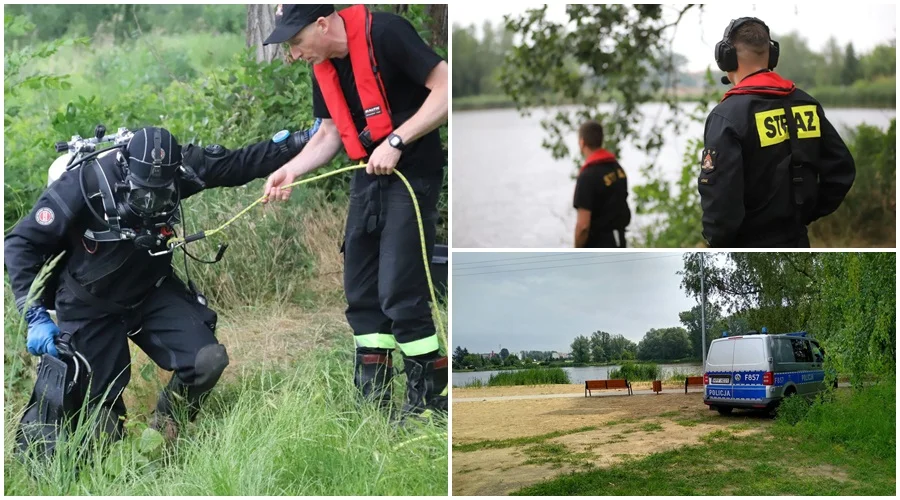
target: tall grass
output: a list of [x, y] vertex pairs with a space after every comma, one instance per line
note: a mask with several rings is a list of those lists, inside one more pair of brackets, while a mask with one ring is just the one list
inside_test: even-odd
[[651, 363], [636, 363], [626, 362], [620, 367], [609, 372], [609, 379], [626, 379], [633, 381], [659, 380], [661, 375], [661, 370], [658, 365]]
[[4, 492], [8, 495], [36, 494], [41, 495], [154, 495], [445, 495], [447, 490], [447, 443], [445, 422], [424, 423], [401, 430], [372, 405], [358, 406], [352, 384], [350, 348], [338, 350], [318, 350], [294, 366], [277, 371], [246, 371], [234, 382], [214, 391], [195, 424], [186, 426], [176, 444], [163, 452], [147, 444], [153, 431], [145, 433], [143, 424], [130, 426], [128, 436], [105, 454], [92, 454], [94, 460], [80, 462], [77, 476], [73, 458], [83, 452], [75, 441], [64, 442], [50, 465], [36, 466], [11, 459], [19, 408], [6, 407]]
[[534, 368], [510, 372], [503, 372], [491, 375], [486, 385], [489, 386], [505, 386], [528, 385], [553, 384], [569, 384], [570, 382], [568, 375], [562, 368], [546, 368], [540, 369]]
[[779, 410], [776, 431], [781, 435], [797, 437], [806, 441], [844, 447], [849, 450], [880, 459], [890, 459], [896, 457], [896, 385], [891, 381], [848, 391], [830, 392], [810, 405], [795, 397], [790, 399], [798, 401], [786, 401]]
[[674, 382], [678, 382], [683, 383], [686, 377], [694, 376], [698, 376], [702, 375], [703, 369], [702, 367], [698, 367], [693, 369], [687, 369], [683, 370], [677, 368], [672, 370], [670, 374], [666, 379], [667, 381]]

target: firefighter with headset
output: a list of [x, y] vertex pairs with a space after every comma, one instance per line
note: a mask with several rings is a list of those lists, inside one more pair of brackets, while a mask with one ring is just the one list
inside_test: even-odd
[[[168, 130], [154, 126], [136, 130], [128, 143], [93, 153], [73, 163], [40, 195], [29, 216], [20, 221], [5, 238], [5, 263], [17, 307], [27, 321], [27, 347], [29, 354], [56, 357], [73, 348], [90, 369], [90, 379], [78, 381], [80, 401], [65, 401], [65, 408], [80, 408], [85, 395], [89, 397], [87, 407], [100, 413], [98, 428], [113, 438], [122, 437], [126, 407], [121, 395], [130, 378], [129, 338], [159, 366], [174, 373], [159, 397], [152, 424], [170, 440], [178, 435], [177, 416], [184, 413], [193, 420], [202, 399], [213, 387], [228, 364], [226, 349], [215, 337], [217, 316], [191, 281], [187, 287], [173, 272], [171, 250], [166, 247], [182, 217], [181, 201], [205, 189], [226, 186], [239, 186], [270, 174], [302, 150], [315, 130], [276, 134], [275, 138], [232, 151], [216, 144], [182, 147]], [[26, 410], [19, 434], [20, 448], [25, 449], [41, 439], [29, 430], [58, 426], [60, 418], [74, 418], [57, 409], [33, 404]], [[48, 257], [65, 252], [39, 297], [28, 295]], [[64, 381], [42, 381], [40, 369], [34, 392]], [[52, 321], [47, 309], [56, 309], [58, 325]], [[32, 397], [33, 403], [40, 403], [45, 392]], [[62, 338], [67, 348], [59, 347]]]
[[350, 188], [350, 204], [344, 238], [344, 286], [347, 302], [346, 316], [354, 334], [356, 347], [354, 383], [363, 398], [389, 408], [392, 400], [392, 352], [396, 347], [403, 355], [407, 382], [406, 399], [401, 412], [403, 418], [431, 411], [447, 412], [447, 397], [441, 395], [448, 383], [447, 357], [441, 354], [429, 303], [428, 282], [423, 268], [417, 222], [409, 192], [393, 173], [395, 167], [410, 180], [422, 212], [429, 261], [436, 238], [437, 203], [442, 187], [444, 158], [438, 128], [446, 121], [448, 110], [448, 65], [419, 36], [408, 20], [387, 12], [370, 12], [363, 4], [336, 11], [333, 5], [314, 4], [310, 5], [279, 5], [276, 9], [276, 27], [264, 43], [288, 43], [292, 60], [303, 60], [313, 66], [313, 115], [324, 120], [306, 149], [269, 178], [264, 194], [270, 199], [286, 200], [291, 193], [279, 188], [327, 163], [343, 148], [351, 160], [367, 160], [367, 169], [355, 171]]
[[810, 223], [835, 211], [851, 187], [855, 177], [855, 165], [848, 149], [825, 115], [822, 107], [814, 98], [774, 72], [779, 56], [779, 43], [771, 39], [768, 26], [757, 18], [745, 17], [731, 21], [715, 48], [715, 57], [718, 68], [727, 73], [721, 83], [734, 85], [710, 114], [706, 122], [698, 186], [703, 214], [703, 235], [711, 247], [810, 247], [807, 228]]

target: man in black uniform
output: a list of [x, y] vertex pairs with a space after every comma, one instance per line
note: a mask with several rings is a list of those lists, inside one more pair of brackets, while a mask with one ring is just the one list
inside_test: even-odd
[[446, 411], [447, 357], [439, 354], [439, 342], [432, 317], [417, 222], [409, 193], [394, 171], [395, 167], [410, 179], [422, 213], [429, 260], [435, 243], [438, 198], [441, 190], [444, 160], [438, 129], [446, 120], [448, 108], [448, 66], [418, 35], [410, 22], [399, 16], [384, 12], [372, 12], [358, 4], [336, 13], [332, 5], [278, 5], [276, 12], [276, 28], [265, 43], [288, 43], [293, 60], [301, 59], [313, 65], [313, 115], [324, 120], [320, 129], [303, 152], [268, 179], [265, 194], [270, 198], [286, 200], [290, 194], [279, 187], [329, 162], [343, 146], [351, 160], [368, 160], [367, 169], [356, 171], [350, 186], [351, 193], [344, 245], [344, 284], [348, 305], [346, 314], [357, 344], [354, 381], [363, 395], [387, 407], [391, 400], [391, 351], [398, 347], [403, 355], [408, 388], [402, 415], [420, 414], [427, 410]]
[[626, 248], [625, 229], [630, 222], [631, 214], [627, 201], [627, 177], [613, 154], [602, 147], [604, 135], [602, 126], [594, 121], [587, 121], [579, 129], [579, 146], [585, 160], [577, 178], [574, 199], [574, 207], [577, 211], [577, 218], [574, 241], [575, 248]]
[[779, 44], [770, 39], [768, 27], [757, 18], [740, 18], [730, 23], [715, 50], [717, 66], [728, 74], [721, 82], [736, 84], [709, 115], [705, 128], [705, 148], [702, 153], [699, 186], [703, 216], [703, 234], [711, 247], [810, 247], [806, 225], [837, 210], [856, 177], [854, 162], [846, 146], [826, 117], [821, 106], [815, 99], [772, 71], [778, 62]]
[[[72, 166], [44, 191], [29, 214], [5, 237], [5, 263], [19, 311], [24, 312], [28, 327], [27, 349], [31, 355], [57, 355], [56, 344], [61, 333], [92, 367], [89, 406], [100, 405], [100, 426], [109, 436], [121, 437], [126, 409], [121, 395], [130, 378], [129, 338], [163, 369], [175, 372], [159, 398], [152, 423], [171, 439], [177, 434], [176, 411], [185, 410], [191, 419], [196, 415], [201, 398], [213, 388], [228, 363], [226, 348], [215, 339], [216, 315], [192, 284], [188, 287], [174, 275], [167, 243], [180, 219], [180, 201], [210, 187], [238, 186], [270, 174], [297, 154], [309, 139], [309, 132], [281, 133], [272, 139], [232, 151], [218, 145], [181, 147], [168, 130], [152, 127], [137, 130], [125, 148], [111, 148]], [[54, 271], [57, 276], [38, 299], [28, 297], [30, 288], [48, 257], [66, 251], [66, 255]], [[41, 423], [37, 405], [32, 405], [23, 419], [23, 430]], [[51, 321], [47, 309], [55, 306], [59, 327]]]

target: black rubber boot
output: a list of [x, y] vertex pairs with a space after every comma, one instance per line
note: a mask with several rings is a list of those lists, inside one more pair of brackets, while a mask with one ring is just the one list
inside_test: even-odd
[[448, 362], [447, 357], [434, 354], [431, 359], [424, 359], [404, 358], [404, 365], [407, 378], [407, 385], [406, 400], [402, 412], [404, 419], [411, 416], [421, 415], [429, 411], [442, 415], [446, 415], [448, 408], [448, 395], [442, 395], [448, 384]]
[[354, 383], [363, 401], [374, 402], [384, 409], [390, 409], [392, 404], [392, 387], [393, 369], [391, 351], [382, 349], [358, 348], [356, 352], [354, 372]]
[[179, 418], [185, 418], [189, 421], [193, 421], [198, 413], [203, 400], [216, 384], [229, 362], [225, 347], [220, 344], [210, 344], [200, 349], [196, 356], [194, 371], [194, 379], [192, 384], [187, 384], [175, 373], [167, 385], [160, 394], [150, 426], [160, 432], [169, 440], [177, 439]]

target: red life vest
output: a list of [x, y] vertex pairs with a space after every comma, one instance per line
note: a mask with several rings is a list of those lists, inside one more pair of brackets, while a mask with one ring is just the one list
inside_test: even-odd
[[767, 71], [751, 75], [745, 78], [724, 94], [723, 101], [732, 95], [747, 95], [745, 94], [758, 95], [789, 96], [796, 88], [793, 82], [785, 79], [776, 73], [771, 71]]
[[[393, 131], [391, 115], [383, 83], [377, 68], [371, 36], [372, 13], [363, 5], [354, 5], [338, 12], [344, 23], [348, 41], [349, 56], [356, 86], [366, 118], [367, 130], [372, 143], [382, 140]], [[337, 72], [329, 59], [313, 66], [313, 70], [329, 113], [337, 128], [348, 156], [353, 160], [364, 159], [368, 154], [357, 130], [345, 97], [343, 94]]]
[[601, 148], [595, 151], [589, 156], [588, 156], [580, 169], [579, 173], [583, 172], [587, 167], [598, 163], [615, 162], [616, 160], [615, 156], [609, 151]]

